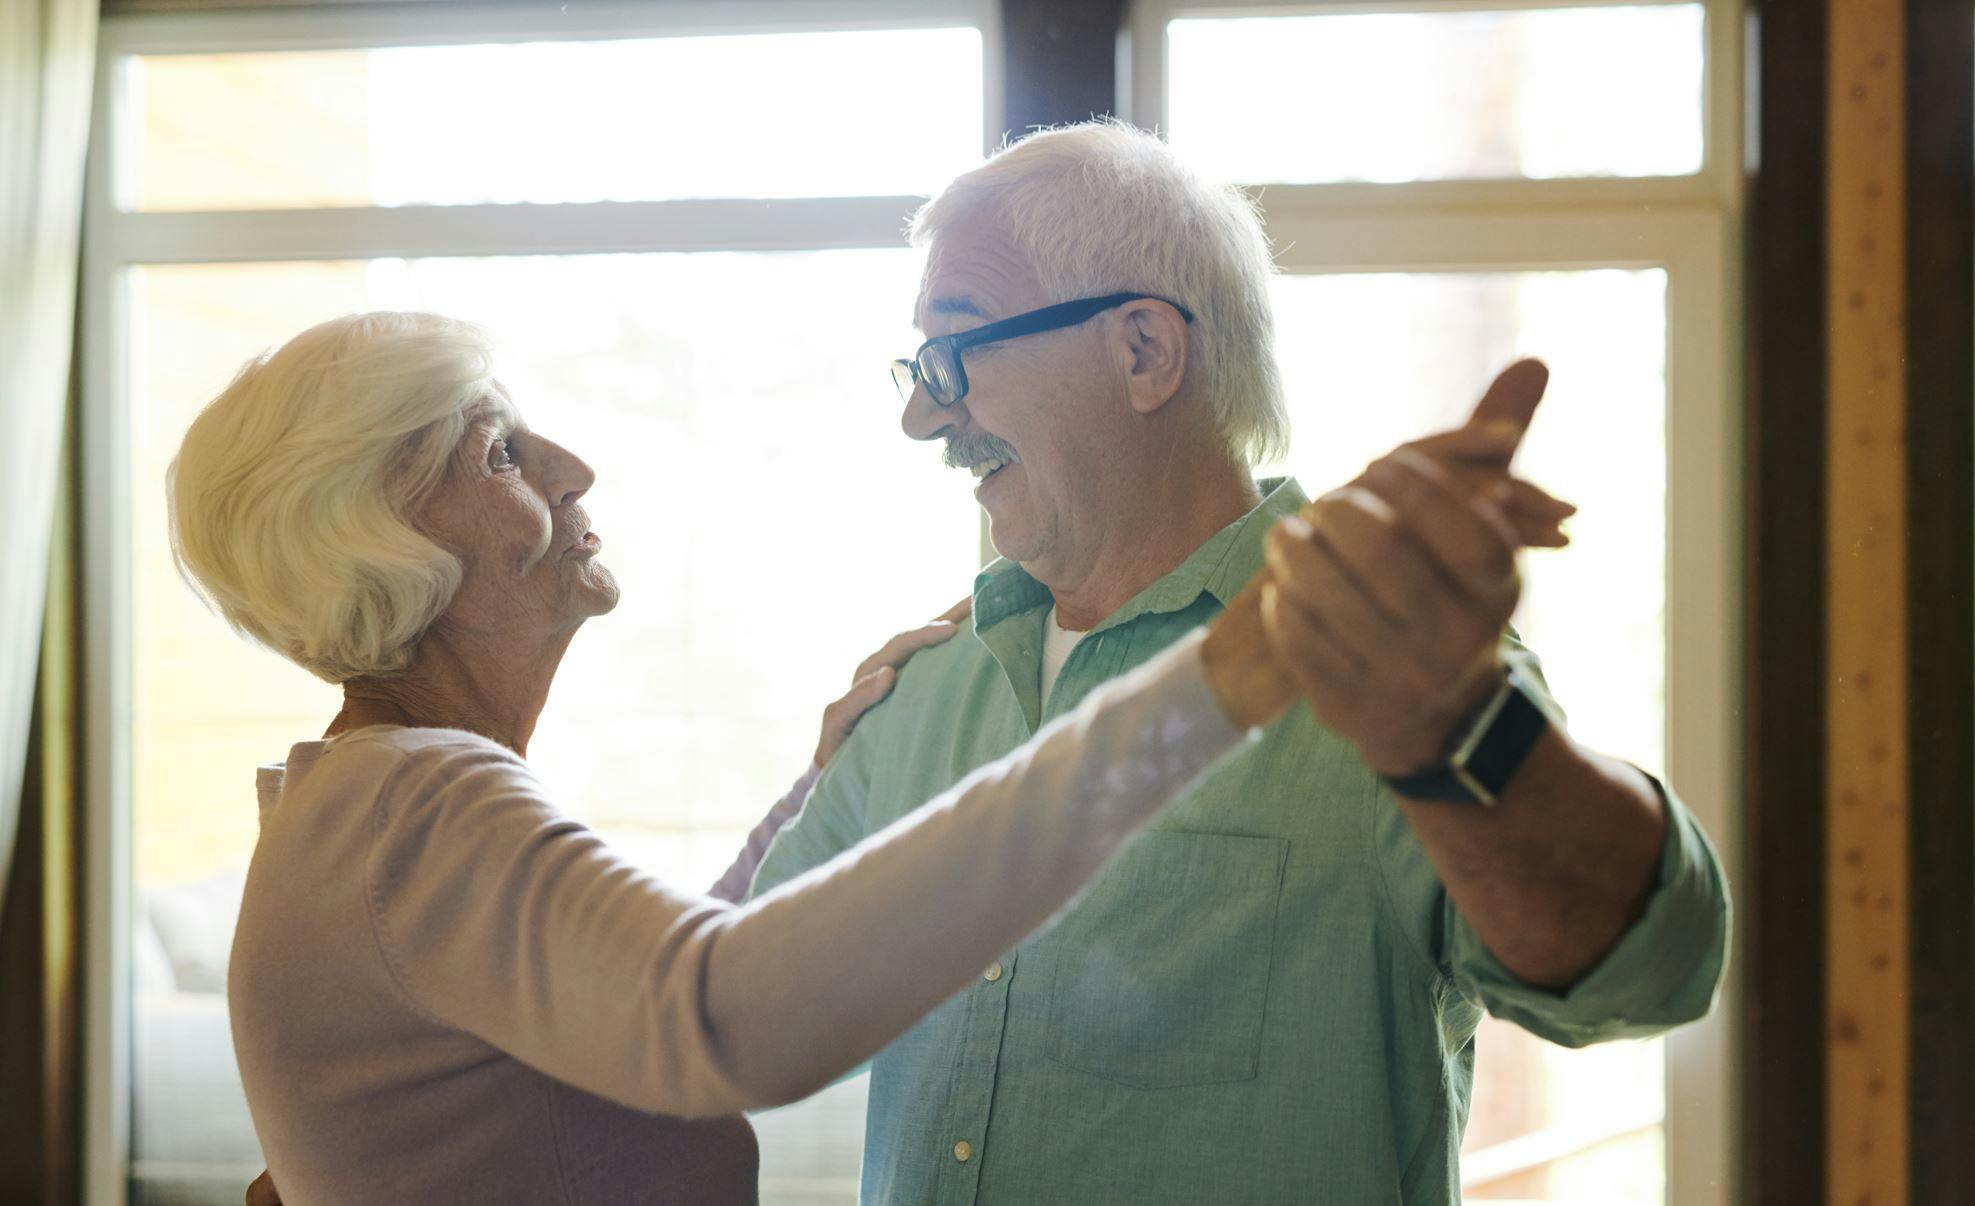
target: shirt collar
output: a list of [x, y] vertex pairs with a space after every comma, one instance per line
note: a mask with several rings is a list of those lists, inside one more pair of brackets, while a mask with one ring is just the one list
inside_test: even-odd
[[[1298, 510], [1309, 500], [1293, 477], [1266, 478], [1256, 483], [1263, 497], [1258, 506], [1212, 536], [1169, 573], [1147, 586], [1093, 629], [1092, 633], [1118, 626], [1144, 614], [1176, 612], [1188, 607], [1204, 590], [1225, 606], [1264, 565], [1263, 539], [1277, 520]], [[1051, 592], [1016, 563], [1003, 558], [990, 563], [975, 579], [973, 618], [976, 631], [985, 631], [1007, 618], [1053, 603]]]

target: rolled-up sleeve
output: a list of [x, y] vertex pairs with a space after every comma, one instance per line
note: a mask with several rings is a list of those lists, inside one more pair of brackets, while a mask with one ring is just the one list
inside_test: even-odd
[[1564, 993], [1529, 986], [1509, 972], [1490, 952], [1450, 901], [1444, 904], [1449, 971], [1460, 990], [1496, 1015], [1552, 1042], [1572, 1048], [1617, 1039], [1645, 1037], [1703, 1017], [1710, 1010], [1724, 972], [1730, 923], [1730, 901], [1718, 856], [1694, 817], [1654, 778], [1669, 821], [1651, 895], [1643, 914], [1598, 964]]

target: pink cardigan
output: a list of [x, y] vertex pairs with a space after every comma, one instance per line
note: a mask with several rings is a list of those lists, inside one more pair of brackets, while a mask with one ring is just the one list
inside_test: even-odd
[[865, 1060], [1059, 910], [1125, 841], [1239, 739], [1201, 673], [1197, 635], [1105, 686], [1010, 757], [984, 767], [886, 831], [742, 908], [671, 884], [625, 860], [559, 809], [519, 756], [464, 731], [378, 727], [294, 746], [285, 767], [262, 769], [262, 820], [233, 951], [228, 994], [236, 1048], [252, 1114], [273, 1179], [291, 1206], [405, 1201], [729, 1204], [755, 1201], [756, 1148], [740, 1110], [799, 1100]]

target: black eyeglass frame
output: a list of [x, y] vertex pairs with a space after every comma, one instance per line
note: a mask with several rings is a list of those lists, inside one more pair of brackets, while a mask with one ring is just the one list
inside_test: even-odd
[[[892, 377], [904, 401], [909, 401], [914, 388], [923, 383], [933, 401], [941, 407], [954, 405], [966, 396], [969, 388], [962, 352], [972, 348], [1078, 325], [1106, 310], [1138, 300], [1153, 300], [1172, 306], [1188, 325], [1194, 322], [1194, 314], [1182, 304], [1156, 295], [1126, 292], [1062, 302], [1013, 316], [965, 331], [927, 339], [911, 358], [892, 361]], [[933, 387], [930, 374], [920, 366], [929, 352], [937, 348], [948, 352], [957, 386], [951, 398], [943, 399]]]

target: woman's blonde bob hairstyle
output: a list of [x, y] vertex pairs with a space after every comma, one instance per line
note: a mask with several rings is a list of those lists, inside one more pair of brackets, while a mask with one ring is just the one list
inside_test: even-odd
[[186, 581], [237, 631], [331, 682], [404, 672], [419, 638], [454, 598], [462, 576], [458, 559], [416, 530], [407, 517], [443, 477], [466, 428], [468, 409], [494, 394], [492, 341], [480, 327], [429, 313], [372, 312], [325, 321], [246, 364], [191, 425], [166, 475], [173, 557]]

